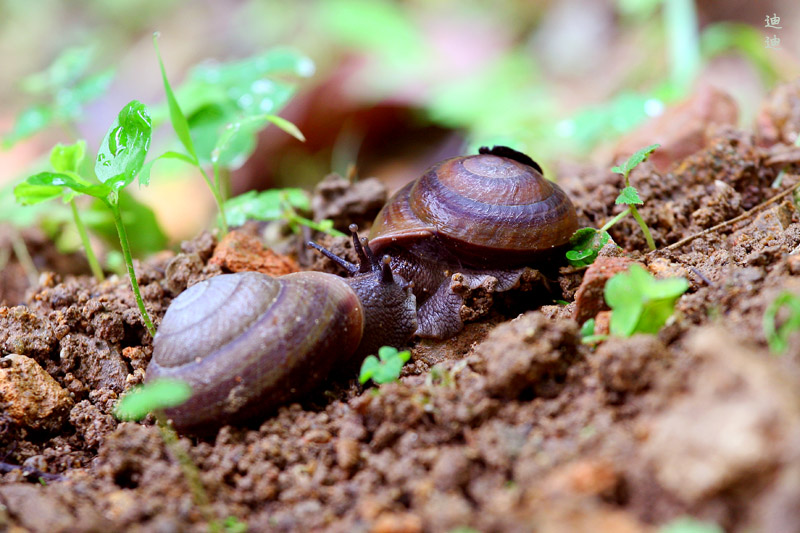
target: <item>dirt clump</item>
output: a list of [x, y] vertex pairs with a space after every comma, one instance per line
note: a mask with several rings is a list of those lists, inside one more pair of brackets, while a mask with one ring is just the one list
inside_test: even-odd
[[35, 430], [56, 431], [62, 426], [74, 402], [68, 392], [64, 389], [31, 358], [16, 353], [0, 358], [0, 404], [4, 405], [4, 411], [17, 425]]

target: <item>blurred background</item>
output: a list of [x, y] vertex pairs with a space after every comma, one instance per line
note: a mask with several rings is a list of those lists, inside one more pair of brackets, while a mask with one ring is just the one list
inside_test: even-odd
[[[800, 74], [800, 4], [794, 0], [572, 0], [550, 1], [510, 0], [494, 2], [442, 0], [240, 0], [232, 1], [166, 0], [36, 0], [2, 0], [0, 7], [0, 51], [5, 63], [0, 75], [0, 132], [4, 141], [0, 157], [0, 220], [14, 231], [35, 226], [57, 242], [63, 252], [80, 246], [68, 229], [68, 209], [55, 201], [40, 209], [15, 207], [12, 187], [27, 176], [47, 168], [51, 146], [86, 138], [90, 163], [116, 113], [134, 98], [149, 106], [156, 129], [148, 160], [167, 150], [182, 149], [170, 125], [152, 36], [157, 30], [166, 71], [191, 126], [193, 139], [209, 153], [222, 126], [253, 108], [289, 119], [305, 134], [304, 144], [272, 125], [252, 132], [222, 169], [231, 195], [277, 187], [311, 187], [330, 172], [380, 178], [392, 191], [417, 176], [433, 162], [470, 151], [483, 144], [506, 144], [531, 154], [555, 180], [563, 161], [605, 166], [633, 142], [627, 136], [678, 103], [700, 97], [708, 108], [726, 94], [732, 99], [723, 119], [750, 129], [766, 92]], [[166, 159], [153, 166], [150, 186], [129, 188], [142, 207], [131, 218], [142, 241], [135, 251], [140, 257], [190, 237], [212, 225], [216, 207], [196, 168]], [[102, 235], [102, 217], [94, 221], [88, 199], [83, 199], [90, 227]]]

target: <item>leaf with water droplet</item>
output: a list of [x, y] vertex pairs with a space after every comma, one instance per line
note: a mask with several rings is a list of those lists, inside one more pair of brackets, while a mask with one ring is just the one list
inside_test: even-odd
[[[53, 187], [64, 188], [101, 199], [105, 199], [112, 190], [105, 184], [93, 184], [83, 179], [73, 172], [44, 172], [28, 177], [24, 183], [25, 187], [20, 186], [14, 191], [19, 202], [25, 204], [37, 203], [55, 197], [51, 195], [44, 197], [49, 189]], [[54, 188], [49, 191], [55, 192]]]
[[142, 168], [150, 143], [152, 128], [150, 117], [146, 107], [140, 102], [134, 100], [127, 104], [121, 111], [106, 135], [99, 150], [95, 167], [95, 172], [99, 180], [110, 187], [112, 191], [117, 191], [127, 186], [131, 183]]

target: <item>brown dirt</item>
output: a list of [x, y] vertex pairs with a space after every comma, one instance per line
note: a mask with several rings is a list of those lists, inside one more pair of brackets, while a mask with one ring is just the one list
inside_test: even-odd
[[[781, 191], [797, 182], [796, 169], [785, 156], [778, 165], [774, 157], [799, 129], [797, 85], [781, 88], [760, 116], [760, 146], [751, 133], [724, 126], [702, 134], [706, 146], [660, 172], [646, 162], [631, 177], [645, 203], [641, 210], [661, 251], [648, 255], [639, 228], [628, 218], [610, 230], [615, 241], [658, 276], [685, 275], [691, 289], [678, 301], [676, 318], [657, 335], [608, 340], [595, 348], [580, 343], [577, 322], [602, 309], [602, 271], [579, 290], [586, 271], [564, 268], [557, 282], [566, 300], [581, 299], [580, 305], [552, 305], [514, 317], [525, 292], [516, 292], [452, 340], [416, 342], [400, 382], [366, 390], [351, 381], [332, 382], [304, 403], [287, 406], [255, 428], [224, 427], [212, 440], [180, 439], [177, 444], [195, 465], [210, 504], [203, 510], [195, 503], [186, 473], [149, 418], [143, 424], [118, 422], [110, 415], [119, 395], [141, 381], [152, 350], [150, 337], [142, 327], [127, 279], [112, 278], [99, 285], [89, 278], [47, 274], [21, 307], [0, 308], [0, 355], [40, 366], [25, 383], [26, 390], [53, 400], [54, 412], [40, 418], [23, 409], [4, 376], [14, 365], [0, 364], [0, 402], [6, 402], [0, 421], [0, 529], [42, 531], [207, 531], [207, 517], [236, 517], [253, 531], [448, 532], [464, 526], [479, 531], [542, 531], [647, 532], [683, 514], [718, 523], [727, 531], [797, 531], [800, 517], [800, 334], [780, 358], [769, 353], [762, 329], [763, 311], [782, 289], [800, 294], [800, 219], [791, 198], [671, 251], [666, 245], [741, 214], [780, 191], [769, 187], [780, 169], [788, 164]], [[157, 325], [172, 298], [188, 286], [223, 270], [208, 263], [216, 244], [209, 233], [183, 245], [180, 255], [165, 254], [136, 267], [148, 308]], [[606, 170], [580, 169], [562, 179], [584, 222], [598, 227], [615, 214], [621, 177]], [[335, 252], [350, 252], [344, 240], [327, 239]]]

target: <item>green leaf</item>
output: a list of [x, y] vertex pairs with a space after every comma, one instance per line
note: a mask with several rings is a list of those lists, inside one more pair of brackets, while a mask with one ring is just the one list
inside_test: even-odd
[[114, 408], [114, 416], [121, 420], [138, 421], [155, 411], [181, 405], [191, 397], [192, 392], [191, 388], [187, 383], [177, 380], [159, 379], [133, 388], [122, 397]]
[[621, 174], [627, 178], [627, 177], [633, 169], [648, 158], [650, 154], [660, 147], [660, 144], [654, 144], [639, 150], [632, 155], [625, 164], [620, 167], [616, 166], [611, 169], [613, 172]]
[[379, 359], [374, 355], [367, 356], [362, 364], [359, 376], [359, 381], [362, 385], [372, 378], [372, 377], [381, 365]]
[[604, 292], [606, 302], [612, 310], [610, 325], [611, 334], [627, 338], [635, 333], [657, 334], [674, 311], [675, 302], [689, 287], [688, 281], [683, 278], [675, 278], [658, 280], [641, 265], [633, 264], [628, 271], [613, 276], [606, 284]]
[[226, 201], [224, 209], [227, 223], [232, 226], [239, 226], [249, 219], [268, 221], [281, 219], [285, 216], [284, 201], [294, 209], [307, 212], [311, 210], [309, 194], [300, 188], [286, 188], [284, 189], [271, 189], [261, 192], [251, 191]]
[[581, 326], [580, 333], [581, 337], [586, 337], [594, 335], [595, 324], [596, 322], [594, 318], [590, 318]]
[[61, 89], [55, 96], [55, 111], [59, 118], [63, 120], [74, 120], [80, 117], [83, 111], [83, 106], [87, 103], [98, 98], [105, 93], [110, 86], [115, 74], [114, 69], [109, 69], [105, 71], [86, 78], [75, 85], [74, 87]]
[[565, 254], [569, 264], [575, 267], [584, 267], [593, 263], [597, 257], [599, 251], [610, 241], [610, 235], [605, 231], [597, 230], [593, 228], [581, 228], [573, 234], [570, 240], [571, 248]]
[[53, 113], [50, 107], [45, 105], [34, 105], [23, 111], [17, 118], [12, 130], [3, 137], [3, 146], [7, 148], [11, 147], [17, 142], [30, 136], [47, 127], [53, 121]]
[[157, 56], [167, 99], [170, 118], [174, 131], [186, 150], [193, 159], [193, 163], [197, 165], [197, 156], [190, 133], [189, 125], [187, 119], [182, 110], [169, 83], [157, 41], [159, 35], [156, 33], [153, 37], [153, 41]]
[[92, 46], [66, 48], [44, 71], [25, 77], [21, 84], [26, 93], [37, 94], [48, 92], [54, 92], [72, 85], [87, 72], [95, 55]]
[[617, 205], [621, 204], [630, 205], [635, 204], [633, 205], [643, 204], [643, 201], [641, 200], [635, 187], [629, 186], [622, 189], [619, 195], [615, 201]]
[[[789, 336], [800, 329], [800, 297], [788, 291], [782, 291], [770, 304], [765, 311], [762, 323], [763, 330], [771, 351], [779, 354], [785, 352], [789, 346]], [[778, 314], [783, 307], [787, 308], [788, 315], [780, 326], [776, 326]]]
[[51, 165], [56, 172], [73, 172], [77, 173], [81, 163], [84, 159], [86, 147], [86, 141], [81, 139], [75, 143], [70, 145], [57, 144], [51, 151], [50, 156], [50, 161]]
[[359, 376], [359, 382], [363, 384], [370, 379], [377, 384], [389, 383], [398, 379], [404, 365], [411, 357], [410, 351], [407, 350], [400, 352], [394, 347], [384, 346], [379, 349], [378, 358], [373, 355], [368, 356], [363, 362]]
[[62, 196], [63, 189], [61, 186], [51, 185], [37, 185], [26, 182], [23, 182], [14, 187], [14, 192], [17, 202], [23, 205], [32, 205]]
[[304, 143], [305, 138], [298, 128], [291, 122], [278, 116], [265, 114], [246, 117], [226, 125], [218, 139], [214, 148], [211, 153], [211, 162], [227, 168], [238, 168], [251, 154], [255, 147], [255, 135], [268, 124], [272, 123], [299, 140]]
[[152, 132], [151, 120], [145, 105], [135, 100], [127, 104], [122, 110], [104, 138], [97, 156], [95, 172], [99, 180], [110, 187], [112, 191], [117, 192], [130, 184], [142, 168], [150, 143]]
[[31, 185], [44, 186], [56, 186], [68, 188], [78, 193], [85, 194], [97, 198], [104, 199], [111, 193], [111, 189], [107, 186], [103, 184], [93, 184], [86, 181], [76, 174], [64, 172], [57, 173], [53, 172], [43, 172], [27, 178], [26, 182]]
[[145, 186], [149, 184], [150, 177], [152, 166], [158, 161], [162, 159], [177, 159], [193, 166], [197, 165], [196, 161], [190, 156], [179, 152], [171, 151], [167, 151], [143, 165], [139, 175], [139, 181], [141, 185]]

